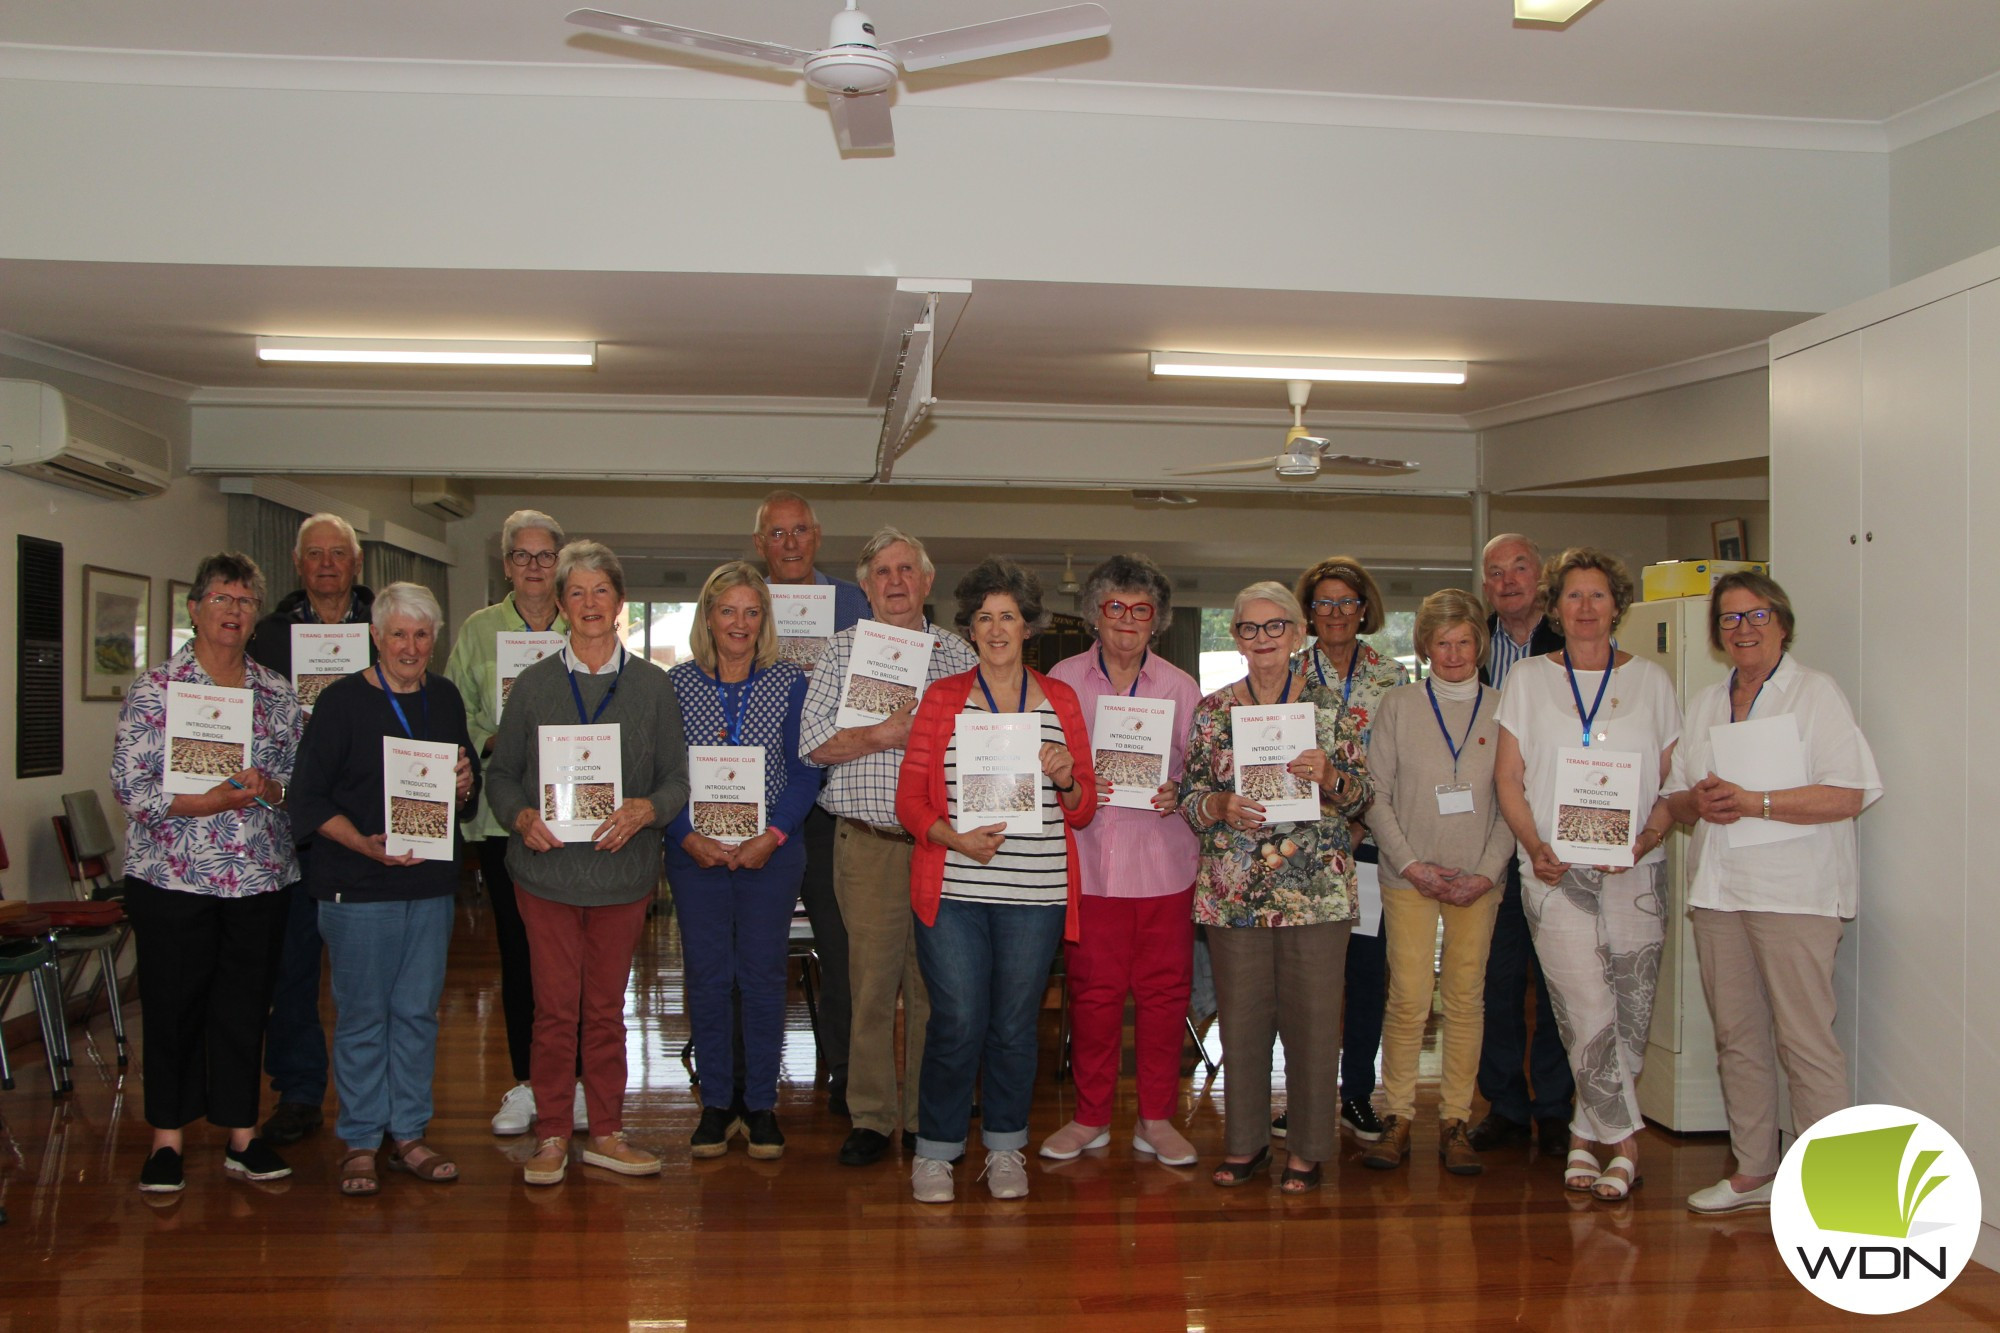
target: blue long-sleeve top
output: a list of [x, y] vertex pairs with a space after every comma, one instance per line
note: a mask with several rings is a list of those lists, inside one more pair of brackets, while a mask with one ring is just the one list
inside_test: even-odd
[[[681, 710], [687, 744], [760, 746], [766, 751], [766, 822], [789, 838], [797, 834], [820, 790], [821, 772], [800, 758], [800, 722], [807, 684], [805, 672], [785, 662], [757, 670], [747, 682], [724, 686], [690, 659], [671, 668], [667, 674]], [[669, 845], [676, 846], [692, 829], [690, 801], [668, 824]], [[729, 738], [725, 715], [725, 694], [733, 708], [741, 698], [741, 739]]]

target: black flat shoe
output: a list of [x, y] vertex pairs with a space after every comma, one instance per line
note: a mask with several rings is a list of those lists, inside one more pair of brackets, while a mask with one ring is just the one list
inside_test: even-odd
[[1279, 1187], [1282, 1192], [1288, 1194], [1303, 1194], [1319, 1189], [1323, 1182], [1322, 1164], [1316, 1163], [1309, 1168], [1302, 1171], [1287, 1166], [1282, 1172]]
[[856, 1128], [847, 1136], [838, 1153], [838, 1161], [842, 1166], [861, 1167], [870, 1165], [880, 1160], [887, 1150], [891, 1141], [888, 1135], [864, 1128]]
[[1219, 1187], [1230, 1188], [1242, 1186], [1255, 1177], [1268, 1171], [1271, 1164], [1271, 1154], [1268, 1147], [1264, 1147], [1248, 1162], [1235, 1162], [1225, 1161], [1216, 1168], [1212, 1175], [1212, 1182]]
[[690, 1138], [690, 1155], [701, 1160], [718, 1157], [726, 1153], [729, 1139], [741, 1124], [734, 1110], [716, 1107], [704, 1107], [699, 1123]]
[[[1467, 1139], [1474, 1150], [1482, 1153], [1529, 1142], [1533, 1134], [1529, 1126], [1515, 1122], [1495, 1112], [1490, 1112], [1468, 1132]], [[1565, 1126], [1563, 1142], [1555, 1151], [1567, 1151], [1567, 1130]]]
[[1374, 1109], [1371, 1100], [1363, 1099], [1342, 1099], [1340, 1106], [1339, 1123], [1357, 1138], [1367, 1143], [1379, 1140], [1383, 1132], [1383, 1126]]
[[1568, 1117], [1545, 1117], [1536, 1121], [1535, 1132], [1540, 1155], [1546, 1157], [1560, 1156], [1567, 1152], [1570, 1132], [1570, 1123]]

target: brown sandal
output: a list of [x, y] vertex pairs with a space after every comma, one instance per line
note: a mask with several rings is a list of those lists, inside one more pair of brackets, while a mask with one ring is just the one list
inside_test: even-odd
[[458, 1174], [456, 1164], [427, 1145], [421, 1138], [413, 1141], [395, 1143], [389, 1151], [389, 1165], [394, 1169], [407, 1172], [426, 1182], [439, 1183], [455, 1180]]
[[341, 1159], [341, 1172], [338, 1183], [341, 1194], [351, 1197], [371, 1196], [379, 1192], [379, 1179], [376, 1168], [376, 1151], [369, 1149], [357, 1149], [348, 1151]]

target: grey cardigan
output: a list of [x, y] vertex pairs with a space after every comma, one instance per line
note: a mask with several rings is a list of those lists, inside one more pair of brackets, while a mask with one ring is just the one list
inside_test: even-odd
[[[496, 739], [485, 786], [493, 815], [511, 834], [505, 863], [517, 885], [545, 900], [575, 906], [608, 906], [636, 902], [655, 891], [662, 873], [662, 831], [688, 800], [687, 754], [679, 708], [665, 671], [636, 655], [628, 657], [614, 697], [598, 721], [619, 724], [624, 798], [644, 797], [654, 804], [654, 820], [617, 851], [603, 851], [587, 843], [568, 843], [553, 852], [530, 852], [513, 824], [522, 810], [540, 807], [539, 726], [574, 726], [580, 723], [563, 654], [553, 654], [525, 669], [514, 684]], [[593, 713], [613, 684], [612, 674], [576, 676], [575, 681], [587, 710]]]
[[[1455, 779], [1452, 757], [1422, 682], [1392, 688], [1383, 695], [1372, 725], [1367, 761], [1376, 794], [1365, 818], [1379, 848], [1381, 884], [1385, 887], [1412, 888], [1401, 869], [1418, 860], [1479, 873], [1500, 889], [1515, 842], [1499, 811], [1495, 793], [1494, 766], [1498, 735], [1499, 691], [1482, 684], [1477, 720], [1460, 753]], [[1439, 815], [1436, 787], [1456, 781], [1471, 786], [1475, 808], [1472, 814]], [[1438, 705], [1455, 744], [1464, 733], [1474, 704], [1439, 698]]]

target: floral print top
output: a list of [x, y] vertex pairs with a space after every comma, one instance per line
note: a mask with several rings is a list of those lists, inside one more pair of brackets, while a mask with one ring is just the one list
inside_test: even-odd
[[[113, 793], [129, 820], [124, 872], [161, 888], [235, 898], [278, 890], [301, 878], [290, 819], [283, 810], [267, 811], [254, 803], [238, 811], [203, 817], [175, 817], [167, 814], [174, 797], [164, 790], [166, 691], [169, 682], [215, 683], [196, 659], [191, 644], [135, 680], [124, 702], [116, 732], [110, 777]], [[253, 734], [250, 764], [270, 777], [289, 784], [303, 727], [303, 713], [287, 680], [246, 657], [244, 685], [253, 691]]]
[[1249, 833], [1206, 821], [1202, 806], [1207, 795], [1234, 792], [1233, 742], [1230, 709], [1235, 702], [1233, 685], [1206, 696], [1197, 704], [1190, 729], [1180, 809], [1200, 841], [1201, 854], [1195, 887], [1194, 916], [1199, 924], [1223, 927], [1270, 927], [1332, 923], [1355, 919], [1357, 906], [1348, 822], [1366, 808], [1371, 795], [1359, 725], [1351, 709], [1343, 715], [1339, 690], [1310, 684], [1297, 698], [1317, 706], [1317, 740], [1337, 770], [1346, 775], [1345, 799], [1336, 809], [1322, 792], [1324, 818], [1312, 823], [1280, 824]]
[[[1410, 682], [1409, 670], [1396, 660], [1382, 656], [1364, 641], [1359, 643], [1359, 659], [1354, 667], [1352, 687], [1346, 700], [1346, 711], [1356, 719], [1364, 751], [1370, 738], [1373, 720], [1383, 695], [1390, 689]], [[1294, 667], [1310, 684], [1328, 689], [1336, 706], [1342, 702], [1344, 675], [1316, 643], [1294, 659]]]

